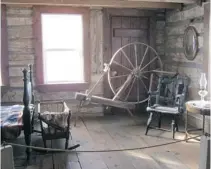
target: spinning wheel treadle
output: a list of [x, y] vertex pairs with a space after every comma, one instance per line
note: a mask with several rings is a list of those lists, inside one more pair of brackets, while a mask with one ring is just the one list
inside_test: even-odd
[[[127, 109], [133, 109], [136, 104], [142, 103], [148, 100], [148, 89], [150, 78], [150, 73], [158, 71], [158, 72], [162, 72], [162, 62], [156, 51], [150, 46], [144, 43], [138, 42], [133, 42], [135, 43], [130, 43], [122, 47], [115, 52], [108, 64], [104, 64], [105, 66], [104, 71], [102, 75], [96, 84], [85, 94], [81, 93], [77, 93], [75, 98], [81, 102], [80, 107], [85, 103], [89, 103], [91, 102], [115, 107], [119, 107]], [[93, 91], [101, 80], [102, 80], [105, 75], [107, 75], [109, 85], [114, 97], [111, 99], [95, 96], [91, 96]], [[118, 81], [119, 83], [114, 83]]]

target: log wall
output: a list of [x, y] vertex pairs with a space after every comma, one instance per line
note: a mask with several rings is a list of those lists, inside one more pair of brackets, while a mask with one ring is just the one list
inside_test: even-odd
[[[7, 22], [8, 39], [9, 63], [9, 75], [10, 87], [2, 88], [1, 99], [2, 103], [21, 103], [23, 96], [23, 78], [22, 69], [29, 64], [33, 64], [33, 69], [34, 77], [36, 72], [35, 67], [36, 67], [35, 62], [36, 58], [33, 43], [33, 30], [32, 26], [33, 22], [32, 17], [32, 7], [25, 7], [7, 6], [6, 10]], [[98, 79], [103, 68], [102, 57], [103, 57], [102, 48], [103, 39], [102, 18], [102, 10], [98, 8], [99, 9], [90, 9], [90, 52], [92, 61], [91, 70], [92, 72], [91, 81], [93, 85]], [[58, 100], [62, 99], [67, 100], [69, 107], [75, 110], [76, 106], [79, 103], [74, 99], [75, 93], [73, 92], [57, 92], [45, 93], [39, 92], [35, 90], [35, 99], [43, 101], [48, 100]], [[95, 106], [90, 105], [82, 110], [91, 114], [95, 114], [102, 115], [102, 107], [94, 105]], [[98, 95], [102, 95], [102, 82], [96, 89], [94, 94]]]

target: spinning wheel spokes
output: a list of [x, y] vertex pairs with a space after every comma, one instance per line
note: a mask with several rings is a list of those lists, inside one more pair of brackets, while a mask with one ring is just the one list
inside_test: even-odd
[[139, 93], [140, 93], [139, 90], [139, 78], [135, 79], [137, 80], [137, 100], [139, 103], [140, 99], [139, 96], [140, 98]]
[[132, 64], [130, 60], [126, 54], [123, 49], [121, 51], [129, 63], [132, 67], [134, 69], [135, 68], [133, 64]]
[[126, 74], [126, 75], [113, 76], [112, 75], [111, 79], [117, 78], [126, 77], [130, 74]]
[[142, 79], [140, 79], [141, 82], [144, 87], [144, 88], [146, 91], [147, 93], [148, 91], [148, 89]]
[[142, 74], [141, 77], [146, 78], [144, 79], [149, 79], [149, 78]]
[[146, 55], [148, 51], [149, 48], [148, 45], [145, 51], [142, 59], [139, 67], [140, 69], [142, 65]]
[[148, 64], [143, 67], [140, 67], [140, 71], [144, 70], [147, 66], [148, 66], [159, 57], [157, 57], [153, 58], [149, 63], [146, 63]]
[[[147, 95], [148, 91], [149, 81], [149, 76], [151, 72], [158, 70], [162, 70], [162, 63], [160, 58], [155, 50], [151, 47], [143, 43], [138, 42], [134, 42], [126, 45], [119, 49], [113, 56], [109, 64], [108, 79], [109, 84], [112, 91], [115, 99], [117, 98], [121, 101], [126, 101], [132, 104], [136, 104], [144, 102], [148, 99]], [[121, 71], [115, 66], [117, 65], [123, 69]], [[131, 50], [133, 51], [133, 55], [129, 55], [132, 53]], [[114, 76], [113, 72], [116, 72]], [[129, 82], [128, 77], [130, 77]], [[149, 54], [150, 51], [150, 56]], [[118, 83], [117, 81], [118, 78]]]
[[113, 61], [113, 63], [129, 71], [132, 71], [132, 69], [130, 69], [127, 67], [123, 65], [122, 65], [119, 63], [115, 61]]
[[135, 79], [136, 78], [134, 78], [128, 92], [127, 95], [124, 100], [125, 102], [127, 100], [129, 96], [134, 85]]

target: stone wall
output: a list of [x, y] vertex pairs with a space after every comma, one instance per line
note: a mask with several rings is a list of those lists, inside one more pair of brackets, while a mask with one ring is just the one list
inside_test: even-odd
[[[12, 102], [21, 103], [23, 96], [23, 78], [22, 69], [27, 67], [28, 64], [33, 64], [34, 68], [34, 77], [36, 72], [35, 67], [35, 53], [33, 43], [33, 39], [34, 41], [32, 26], [33, 22], [32, 17], [32, 7], [13, 7], [7, 6], [7, 22], [8, 34], [9, 66], [9, 71], [10, 87], [2, 89], [1, 97], [3, 103]], [[92, 84], [94, 84], [98, 79], [103, 68], [102, 57], [103, 57], [102, 50], [103, 31], [102, 24], [102, 9], [90, 9], [90, 52], [92, 60]], [[78, 102], [74, 98], [75, 92], [62, 92], [42, 93], [35, 91], [35, 99], [43, 101], [46, 100], [58, 100], [62, 99], [67, 100], [69, 106], [74, 110]], [[90, 106], [84, 109], [83, 110], [89, 113], [98, 113], [102, 115], [102, 106], [94, 106], [90, 105]], [[95, 94], [102, 95], [102, 82], [95, 91]]]
[[[203, 6], [193, 5], [188, 5], [187, 7], [186, 5], [182, 11], [173, 10], [175, 11], [168, 11], [166, 14], [165, 41], [165, 56], [163, 60], [165, 64], [165, 69], [171, 71], [177, 71], [181, 73], [183, 73], [190, 77], [191, 81], [191, 83], [189, 89], [189, 99], [197, 99], [199, 98], [198, 93], [197, 95], [199, 85], [198, 82], [203, 64], [203, 37], [204, 25], [203, 20], [204, 10]], [[199, 45], [199, 50], [195, 59], [192, 61], [187, 60], [184, 54], [183, 47], [183, 37], [185, 29], [190, 25], [195, 27], [199, 36], [198, 35]]]

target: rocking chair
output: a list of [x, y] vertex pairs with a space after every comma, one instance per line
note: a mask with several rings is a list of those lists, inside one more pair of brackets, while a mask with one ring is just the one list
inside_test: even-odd
[[[148, 103], [147, 112], [149, 112], [149, 117], [147, 122], [147, 126], [146, 130], [145, 135], [147, 135], [149, 129], [157, 129], [166, 131], [170, 131], [172, 132], [173, 140], [175, 136], [175, 131], [179, 131], [178, 124], [178, 119], [180, 114], [184, 112], [185, 101], [188, 89], [189, 81], [188, 77], [186, 76], [182, 76], [178, 74], [174, 75], [176, 76], [165, 75], [161, 75], [158, 77], [158, 81], [157, 90], [155, 91], [151, 91], [151, 88], [149, 94], [149, 99]], [[172, 116], [171, 130], [169, 130], [161, 128], [161, 118], [163, 114], [168, 114]], [[156, 119], [159, 120], [158, 121], [158, 127], [152, 126], [152, 120]], [[153, 118], [156, 114], [158, 118]], [[151, 76], [153, 77], [153, 73]], [[153, 80], [153, 78], [150, 79]]]

